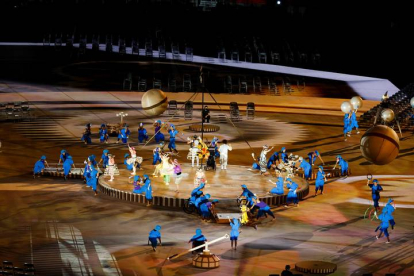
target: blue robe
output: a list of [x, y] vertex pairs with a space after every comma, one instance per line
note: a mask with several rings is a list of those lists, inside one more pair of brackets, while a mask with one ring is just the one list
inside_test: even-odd
[[139, 128], [138, 131], [138, 139], [140, 143], [143, 143], [144, 140], [148, 140], [148, 137], [147, 132], [145, 128]]
[[104, 154], [104, 152], [101, 157], [103, 164], [103, 168], [106, 168], [108, 165], [109, 160], [109, 156]]
[[272, 188], [273, 189], [269, 192], [272, 194], [281, 195], [285, 194], [284, 193], [283, 187], [284, 183], [283, 177], [278, 177], [278, 181], [276, 183], [276, 187]]
[[256, 198], [252, 192], [246, 188], [245, 187], [241, 195], [242, 196], [244, 196], [246, 198], [247, 202], [246, 206], [252, 206], [253, 204], [253, 199]]
[[201, 190], [204, 186], [199, 185], [198, 187], [192, 190], [190, 200], [191, 203], [195, 204], [196, 199], [198, 198], [197, 193], [197, 192]]
[[346, 134], [352, 130], [353, 129], [349, 126], [351, 125], [350, 122], [349, 114], [345, 114], [344, 116], [343, 123], [344, 121], [343, 133]]
[[239, 229], [241, 225], [239, 220], [236, 220], [236, 222], [233, 220], [231, 220], [230, 223], [231, 229], [230, 236], [230, 240], [237, 240], [239, 236]]
[[169, 130], [170, 138], [170, 140], [168, 146], [169, 149], [176, 149], [176, 147], [175, 143], [176, 139], [175, 137], [178, 133], [178, 131], [177, 130], [171, 131], [173, 130]]
[[315, 182], [315, 189], [316, 193], [320, 188], [321, 192], [323, 192], [324, 186], [324, 179], [325, 175], [324, 171], [321, 172], [318, 170]]
[[383, 213], [378, 216], [379, 220], [381, 220], [380, 226], [376, 229], [380, 229], [382, 233], [383, 231], [384, 233], [384, 234], [387, 238], [389, 235], [388, 230], [390, 217], [387, 213]]
[[128, 129], [123, 128], [120, 130], [120, 134], [119, 132], [118, 138], [120, 138], [121, 139], [123, 143], [128, 143], [128, 138], [130, 134], [130, 130]]
[[312, 154], [313, 156], [314, 152], [310, 152], [309, 154], [308, 152], [308, 156], [309, 162], [311, 165], [315, 163], [316, 159], [319, 155], [320, 154], [315, 154], [312, 159]]
[[158, 243], [157, 240], [161, 238], [161, 236], [160, 232], [154, 229], [149, 233], [149, 239], [151, 243], [152, 247], [156, 248]]
[[90, 135], [91, 137], [91, 131], [89, 127], [88, 130], [87, 128], [81, 139], [81, 141], [85, 141], [87, 144], [91, 144], [92, 143], [91, 139]]
[[294, 203], [298, 203], [298, 199], [296, 191], [298, 189], [298, 185], [294, 182], [290, 183], [292, 184], [288, 184], [286, 185], [289, 190], [287, 197], [287, 203], [289, 203], [293, 201]]
[[92, 187], [92, 188], [95, 192], [97, 188], [97, 177], [98, 171], [93, 167], [91, 167], [90, 177], [88, 181], [87, 180], [87, 185], [91, 187]]
[[35, 163], [34, 170], [33, 168], [34, 174], [36, 174], [41, 173], [41, 172], [45, 167], [44, 162], [46, 161], [44, 160], [39, 160]]
[[90, 165], [86, 164], [84, 170], [84, 174], [83, 174], [85, 178], [87, 186], [91, 186], [91, 182], [90, 180], [91, 176], [92, 168]]
[[270, 169], [272, 164], [277, 160], [279, 160], [279, 156], [278, 152], [276, 152], [268, 159], [267, 168]]
[[392, 227], [395, 225], [395, 221], [393, 216], [392, 214], [395, 210], [394, 206], [389, 202], [388, 202], [383, 209], [383, 211], [385, 214], [386, 212], [389, 217], [389, 221]]
[[359, 128], [358, 122], [357, 120], [356, 113], [354, 112], [352, 112], [350, 123], [350, 129], [352, 130], [354, 128]]
[[371, 188], [372, 196], [372, 198], [374, 202], [374, 206], [375, 208], [379, 207], [380, 194], [381, 193], [379, 192], [383, 190], [382, 185], [381, 187], [378, 183], [376, 186], [373, 184], [371, 184], [367, 185]]
[[302, 161], [299, 167], [302, 168], [303, 168], [304, 174], [305, 179], [307, 179], [311, 177], [312, 171], [312, 167], [306, 160], [302, 160]]
[[145, 188], [144, 193], [145, 191], [145, 196], [147, 200], [152, 200], [153, 196], [152, 198], [152, 188], [151, 181], [148, 179], [145, 180], [145, 184], [144, 186]]
[[152, 165], [156, 165], [158, 161], [160, 164], [162, 161], [160, 157], [160, 156], [159, 152], [154, 152], [153, 155], [153, 160]]
[[125, 158], [124, 161], [125, 166], [126, 164], [126, 169], [130, 171], [134, 170], [133, 169], [133, 165], [135, 164], [131, 163], [133, 164], [128, 164], [127, 162], [128, 158]]
[[101, 143], [106, 141], [107, 140], [108, 130], [106, 128], [104, 129], [101, 128], [99, 131], [100, 141]]
[[63, 163], [65, 162], [68, 156], [69, 156], [71, 155], [66, 152], [65, 155], [61, 154], [60, 153], [60, 158]]
[[289, 162], [288, 161], [288, 156], [286, 152], [282, 152], [281, 155], [281, 160], [285, 163]]
[[204, 218], [209, 218], [210, 216], [210, 211], [207, 205], [208, 199], [205, 203], [204, 201], [200, 206], [200, 210], [203, 217]]
[[156, 143], [158, 143], [165, 140], [164, 134], [160, 131], [161, 127], [160, 126], [156, 126], [158, 127], [155, 127], [155, 139]]
[[338, 163], [341, 168], [341, 175], [346, 175], [348, 172], [348, 161], [347, 163], [344, 159], [340, 158]]
[[66, 159], [64, 163], [63, 164], [64, 174], [66, 178], [70, 172], [71, 168], [71, 167], [73, 164], [74, 163], [72, 159]]

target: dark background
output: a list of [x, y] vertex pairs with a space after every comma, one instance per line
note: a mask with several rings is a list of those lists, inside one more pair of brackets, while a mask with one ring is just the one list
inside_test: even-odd
[[1, 41], [26, 41], [41, 42], [46, 34], [51, 34], [53, 40], [55, 34], [73, 34], [76, 40], [82, 35], [87, 35], [90, 43], [93, 34], [100, 34], [100, 41], [104, 44], [106, 35], [111, 34], [115, 42], [119, 36], [127, 38], [127, 43], [133, 37], [139, 37], [141, 45], [150, 37], [154, 42], [154, 49], [158, 41], [161, 37], [170, 52], [170, 43], [174, 41], [179, 42], [181, 53], [186, 45], [194, 48], [194, 53], [198, 55], [217, 56], [218, 46], [222, 43], [228, 52], [234, 47], [242, 51], [245, 40], [251, 43], [253, 37], [259, 38], [268, 53], [273, 49], [283, 52], [288, 47], [295, 51], [304, 51], [310, 55], [314, 52], [320, 52], [322, 62], [321, 66], [290, 64], [290, 66], [306, 67], [345, 73], [385, 78], [389, 79], [400, 88], [412, 82], [413, 46], [411, 40], [413, 31], [412, 12], [409, 8], [409, 1], [283, 1], [278, 5], [273, 1], [263, 1], [265, 5], [236, 5], [234, 1], [219, 1], [218, 6], [206, 12], [188, 1], [141, 1], [99, 0], [11, 1], [0, 1], [0, 11]]

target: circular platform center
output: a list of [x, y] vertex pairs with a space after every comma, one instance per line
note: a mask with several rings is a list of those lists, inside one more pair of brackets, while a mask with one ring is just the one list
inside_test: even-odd
[[[257, 171], [250, 171], [247, 166], [228, 165], [227, 170], [221, 170], [221, 169], [205, 171], [207, 182], [204, 192], [210, 194], [212, 198], [223, 199], [233, 199], [239, 196], [242, 192], [241, 185], [244, 184], [254, 193], [263, 198], [276, 185], [269, 182], [269, 180], [276, 181], [275, 176], [263, 176]], [[172, 177], [169, 185], [164, 184], [162, 177], [153, 177], [152, 174], [154, 170], [152, 165], [143, 166], [143, 170], [136, 171], [141, 176], [145, 174], [149, 175], [152, 182], [153, 195], [168, 197], [188, 199], [192, 190], [197, 187], [194, 183], [195, 175], [197, 171], [197, 167], [191, 167], [191, 164], [182, 164], [182, 178], [178, 187], [179, 193], [175, 192], [177, 188], [174, 174]], [[120, 175], [116, 176], [114, 182], [109, 182], [109, 176], [105, 176], [101, 181], [105, 184], [113, 188], [124, 191], [129, 192], [133, 190], [131, 171], [127, 171], [126, 169], [122, 169], [123, 165], [120, 165]], [[305, 180], [298, 177], [294, 177], [294, 181], [299, 185], [300, 190], [307, 184]], [[289, 191], [285, 188], [285, 195]]]

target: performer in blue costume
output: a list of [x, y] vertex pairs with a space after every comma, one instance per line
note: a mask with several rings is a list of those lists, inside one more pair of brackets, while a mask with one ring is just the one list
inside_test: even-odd
[[335, 170], [335, 169], [338, 164], [341, 168], [341, 175], [343, 175], [347, 176], [348, 174], [348, 162], [345, 161], [341, 156], [342, 155], [337, 155], [336, 159], [336, 163], [333, 169]]
[[172, 151], [174, 150], [177, 154], [179, 152], [176, 149], [176, 143], [175, 145], [176, 140], [176, 136], [179, 132], [180, 131], [176, 130], [174, 125], [172, 124], [170, 124], [169, 134], [170, 136], [170, 140], [168, 146], [169, 150]]
[[207, 203], [209, 198], [210, 198], [210, 194], [207, 194], [203, 196], [202, 195], [198, 197], [195, 201], [195, 206], [197, 209], [199, 214], [202, 214], [201, 207], [202, 204]]
[[283, 161], [281, 162], [288, 163], [288, 156], [286, 150], [285, 146], [284, 148], [283, 146], [281, 149], [280, 159]]
[[149, 240], [151, 243], [151, 244], [153, 251], [156, 251], [157, 243], [158, 245], [157, 240], [159, 241], [160, 246], [162, 246], [161, 239], [161, 232], [160, 234], [161, 227], [160, 225], [156, 225], [154, 229], [149, 233]]
[[142, 190], [143, 186], [141, 186], [143, 183], [141, 178], [137, 175], [135, 175], [133, 181], [133, 193], [140, 194], [144, 191]]
[[96, 170], [95, 166], [91, 166], [92, 169], [90, 175], [88, 187], [89, 185], [93, 190], [95, 194], [94, 194], [96, 197], [97, 193], [97, 183], [99, 175], [97, 169]]
[[308, 155], [309, 163], [313, 166], [315, 163], [317, 156], [321, 161], [324, 166], [325, 165], [323, 160], [320, 154], [316, 149], [315, 151], [308, 153]]
[[103, 142], [108, 143], [108, 140], [109, 136], [108, 131], [106, 125], [107, 124], [101, 124], [101, 126], [99, 132], [100, 142], [103, 143]]
[[[201, 215], [203, 220], [208, 220], [210, 218], [211, 214], [209, 209], [207, 205], [209, 198], [210, 200], [210, 195], [208, 194], [206, 194], [205, 199], [202, 203], [199, 204]], [[196, 201], [197, 203], [197, 200]]]
[[381, 237], [384, 232], [385, 237], [387, 238], [387, 242], [385, 243], [390, 243], [390, 240], [388, 230], [390, 217], [388, 213], [386, 212], [382, 212], [378, 217], [381, 222], [380, 227], [379, 225], [380, 233], [376, 238], [377, 239], [381, 238]]
[[358, 135], [360, 133], [358, 129], [359, 127], [356, 114], [357, 112], [357, 111], [355, 108], [352, 112], [350, 122], [350, 132], [355, 128]]
[[268, 214], [274, 218], [271, 220], [275, 220], [275, 217], [269, 206], [264, 202], [257, 199], [255, 206], [257, 208], [259, 208], [259, 210], [256, 218], [258, 219], [264, 215], [267, 217], [266, 213], [267, 214]]
[[84, 173], [85, 181], [84, 181], [89, 187], [91, 186], [90, 183], [91, 183], [90, 180], [92, 169], [93, 166], [94, 168], [97, 164], [96, 160], [95, 159], [95, 155], [92, 155], [88, 157], [87, 161], [83, 162], [85, 163]]
[[108, 153], [109, 155], [109, 151], [108, 149], [104, 149], [102, 154], [101, 157], [101, 158], [98, 164], [101, 164], [101, 162], [104, 169], [108, 166], [109, 158]]
[[162, 160], [160, 156], [161, 150], [159, 147], [156, 147], [153, 151], [153, 160], [152, 165], [156, 165], [158, 161], [159, 164], [160, 162], [161, 164]]
[[253, 152], [252, 155], [254, 162], [252, 165], [252, 167], [247, 170], [251, 170], [249, 171], [259, 170], [259, 171], [261, 170], [260, 166], [259, 162], [260, 164], [260, 157], [255, 158], [255, 156]]
[[372, 199], [374, 204], [374, 208], [377, 210], [379, 210], [379, 204], [380, 196], [380, 192], [384, 190], [383, 189], [381, 185], [379, 185], [379, 181], [376, 179], [374, 179], [372, 184], [369, 184], [369, 179], [367, 185], [368, 186], [371, 188], [372, 195]]
[[239, 200], [241, 197], [245, 197], [246, 201], [246, 206], [250, 208], [251, 207], [254, 205], [254, 199], [256, 199], [256, 196], [249, 190], [245, 184], [244, 184], [242, 185], [241, 186], [243, 191], [239, 197]]
[[350, 114], [345, 112], [343, 122], [344, 123], [343, 132], [344, 136], [344, 140], [347, 141], [347, 136], [350, 137], [350, 131], [353, 129], [349, 126], [351, 126], [351, 121]]
[[286, 185], [289, 190], [287, 197], [287, 200], [286, 205], [284, 205], [285, 208], [289, 207], [287, 205], [293, 202], [296, 208], [297, 207], [299, 206], [299, 200], [297, 194], [298, 185], [294, 182], [293, 182], [291, 178], [287, 178], [286, 181], [288, 181], [288, 184]]
[[133, 169], [133, 165], [134, 165], [133, 163], [129, 164], [128, 164], [127, 160], [128, 160], [130, 156], [127, 152], [124, 156], [124, 164], [126, 165], [126, 169], [130, 171], [134, 170]]
[[320, 190], [320, 194], [322, 195], [323, 194], [324, 184], [326, 180], [326, 176], [322, 166], [319, 166], [319, 170], [318, 170], [315, 182], [315, 196], [317, 196], [317, 191]]
[[299, 159], [300, 163], [299, 168], [302, 168], [304, 172], [304, 178], [307, 180], [311, 178], [312, 172], [312, 167], [307, 161], [302, 158], [304, 157], [299, 157]]
[[268, 160], [267, 167], [267, 169], [269, 169], [273, 166], [271, 165], [276, 165], [276, 161], [279, 161], [279, 154], [276, 150], [276, 153], [275, 151]]
[[64, 175], [64, 179], [67, 180], [67, 177], [70, 172], [72, 165], [74, 169], [75, 167], [75, 165], [72, 159], [72, 156], [67, 156], [66, 160], [63, 163]]
[[40, 159], [35, 163], [33, 171], [33, 177], [35, 178], [37, 174], [40, 174], [43, 170], [45, 168], [45, 164], [48, 168], [49, 166], [46, 160], [46, 156], [44, 155], [42, 155]]
[[61, 149], [61, 153], [59, 159], [58, 165], [60, 165], [60, 164], [65, 162], [68, 156], [70, 156], [70, 155], [67, 151], [63, 149], [62, 151]]
[[155, 132], [155, 139], [156, 143], [160, 143], [160, 142], [165, 140], [164, 134], [161, 132], [162, 126], [163, 125], [161, 121], [162, 120], [158, 120], [154, 122]]
[[383, 212], [386, 212], [388, 214], [389, 218], [389, 222], [392, 228], [394, 230], [395, 222], [394, 218], [392, 214], [395, 210], [395, 207], [393, 205], [394, 200], [390, 198], [387, 203], [385, 207], [383, 208]]
[[210, 147], [213, 148], [214, 148], [214, 155], [217, 159], [218, 158], [220, 157], [220, 153], [218, 149], [218, 141], [219, 141], [217, 137], [213, 137], [212, 142], [211, 140]]
[[[272, 188], [272, 191], [271, 189], [270, 194], [281, 195], [285, 194], [284, 193], [284, 181], [283, 177], [280, 177], [279, 175], [278, 180], [275, 184], [276, 184], [276, 187]], [[270, 179], [269, 182], [273, 183], [272, 179], [271, 181]]]
[[91, 125], [92, 124], [88, 123], [85, 128], [85, 131], [83, 133], [83, 137], [82, 135], [81, 141], [84, 141], [85, 144], [90, 144], [92, 143], [91, 138]]
[[145, 139], [145, 142], [147, 142], [148, 138], [147, 130], [144, 127], [143, 123], [141, 123], [139, 124], [138, 133], [138, 137], [139, 143], [143, 143]]
[[233, 248], [233, 243], [234, 245], [234, 250], [238, 249], [237, 248], [237, 242], [240, 232], [241, 223], [239, 219], [237, 218], [233, 218], [231, 221], [229, 217], [228, 216], [231, 228], [230, 237], [232, 250]]
[[152, 196], [152, 188], [151, 181], [148, 176], [149, 175], [143, 175], [144, 179], [144, 183], [145, 191], [145, 195], [147, 202], [147, 206], [150, 206], [152, 202], [153, 197]]
[[195, 202], [198, 197], [202, 195], [203, 191], [202, 190], [204, 189], [205, 185], [205, 183], [200, 183], [200, 185], [196, 188], [192, 190], [190, 198], [190, 203], [194, 204], [195, 206]]
[[[201, 229], [196, 229], [196, 234], [190, 239], [188, 243], [192, 242], [192, 248], [194, 248], [199, 246], [205, 243], [207, 240], [203, 234]], [[204, 249], [205, 248], [201, 248], [191, 252], [194, 252], [192, 253], [201, 253]]]
[[119, 143], [120, 138], [122, 141], [122, 143], [126, 144], [128, 143], [128, 139], [130, 135], [130, 131], [127, 124], [125, 124], [123, 128], [119, 131], [118, 139], [117, 143]]

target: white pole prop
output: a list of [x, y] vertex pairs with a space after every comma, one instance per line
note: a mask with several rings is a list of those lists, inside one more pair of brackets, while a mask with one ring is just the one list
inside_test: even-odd
[[175, 254], [167, 258], [167, 260], [171, 260], [183, 255], [187, 254], [187, 253], [191, 252], [200, 248], [206, 247], [206, 250], [208, 250], [208, 245], [215, 243], [224, 239], [228, 239], [230, 235], [226, 234], [224, 236], [211, 241], [201, 245], [188, 250], [184, 252], [179, 254]]

